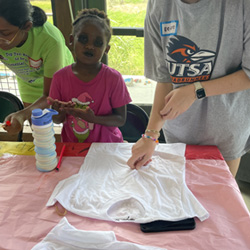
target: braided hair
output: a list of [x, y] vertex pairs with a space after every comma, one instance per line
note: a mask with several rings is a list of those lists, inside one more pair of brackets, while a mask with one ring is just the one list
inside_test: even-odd
[[101, 25], [101, 26], [105, 31], [105, 33], [107, 37], [107, 42], [109, 43], [112, 33], [112, 29], [110, 25], [110, 21], [105, 12], [100, 10], [96, 8], [91, 8], [93, 9], [82, 9], [82, 10], [78, 12], [78, 14], [75, 19], [73, 23], [73, 35], [75, 35], [78, 30], [83, 23], [92, 21], [96, 22]]

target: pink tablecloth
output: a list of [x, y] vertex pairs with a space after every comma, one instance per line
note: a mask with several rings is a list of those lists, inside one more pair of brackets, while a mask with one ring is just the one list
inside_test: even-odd
[[[250, 249], [250, 216], [236, 183], [216, 147], [207, 146], [187, 146], [186, 155], [186, 181], [189, 188], [211, 215], [204, 223], [196, 219], [196, 228], [191, 231], [180, 231], [144, 234], [140, 230], [139, 225], [132, 223], [118, 223], [103, 221], [80, 217], [71, 213], [66, 214], [68, 221], [78, 229], [89, 230], [114, 231], [118, 240], [132, 242], [140, 244], [157, 246], [171, 250], [211, 250], [215, 249], [222, 250], [245, 250]], [[42, 173], [36, 170], [34, 156], [15, 155], [9, 157], [1, 156], [0, 161], [0, 250], [23, 250], [30, 249], [45, 237], [48, 233], [62, 218], [56, 212], [55, 207], [49, 208], [45, 206], [54, 188], [59, 181], [77, 173], [84, 160], [83, 156], [68, 156], [77, 155], [69, 150], [64, 158], [59, 172], [54, 171], [47, 173]], [[87, 147], [78, 145], [74, 147], [78, 152]], [[59, 153], [61, 145], [57, 145]]]

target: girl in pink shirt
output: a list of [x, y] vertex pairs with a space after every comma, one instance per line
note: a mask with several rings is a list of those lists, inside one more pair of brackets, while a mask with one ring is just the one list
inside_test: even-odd
[[83, 9], [78, 15], [73, 24], [73, 32], [70, 38], [75, 54], [75, 63], [60, 70], [54, 74], [50, 91], [50, 96], [48, 99], [53, 108], [60, 113], [53, 118], [55, 123], [63, 123], [62, 138], [62, 142], [123, 142], [123, 137], [118, 127], [124, 125], [126, 118], [126, 106], [131, 100], [125, 83], [120, 73], [104, 64], [100, 63], [104, 53], [108, 53], [110, 47], [109, 43], [111, 36], [111, 31], [110, 22], [105, 13], [96, 9]]

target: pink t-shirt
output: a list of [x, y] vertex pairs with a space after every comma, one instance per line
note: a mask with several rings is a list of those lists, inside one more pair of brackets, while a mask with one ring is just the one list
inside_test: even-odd
[[[54, 74], [50, 90], [50, 97], [62, 101], [75, 101], [79, 107], [83, 109], [89, 106], [94, 111], [95, 115], [108, 115], [112, 113], [112, 109], [123, 106], [131, 102], [131, 99], [124, 81], [120, 73], [104, 64], [102, 64], [102, 68], [96, 77], [89, 82], [84, 82], [78, 78], [73, 74], [71, 65], [60, 70]], [[118, 127], [112, 127], [89, 123], [82, 119], [68, 115], [66, 121], [63, 125], [62, 133], [61, 137], [63, 142], [123, 142], [123, 137]]]

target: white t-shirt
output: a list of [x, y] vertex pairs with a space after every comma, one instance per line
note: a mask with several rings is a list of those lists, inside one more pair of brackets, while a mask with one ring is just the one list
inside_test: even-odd
[[[182, 220], [188, 218], [197, 217], [202, 221], [209, 217], [208, 213], [191, 192], [186, 185], [185, 180], [185, 160], [184, 156], [166, 153], [172, 146], [168, 144], [159, 145], [152, 158], [152, 160], [147, 166], [143, 167], [139, 170], [131, 170], [126, 162], [131, 155], [131, 148], [133, 144], [125, 143], [93, 143], [78, 174], [60, 182], [55, 189], [46, 206], [51, 206], [57, 201], [66, 209], [78, 215], [97, 219], [120, 222], [126, 222], [145, 223], [157, 220], [166, 220], [173, 221]], [[185, 153], [185, 144], [174, 144], [174, 149], [178, 145], [177, 152]]]
[[32, 248], [32, 250], [46, 250], [50, 249], [71, 250], [77, 250], [81, 249], [88, 250], [146, 250], [165, 250], [157, 247], [148, 246], [144, 246], [127, 242], [121, 242], [117, 240], [113, 231], [90, 231], [78, 230], [74, 227], [68, 223], [67, 219], [64, 217], [49, 233], [43, 240]]

